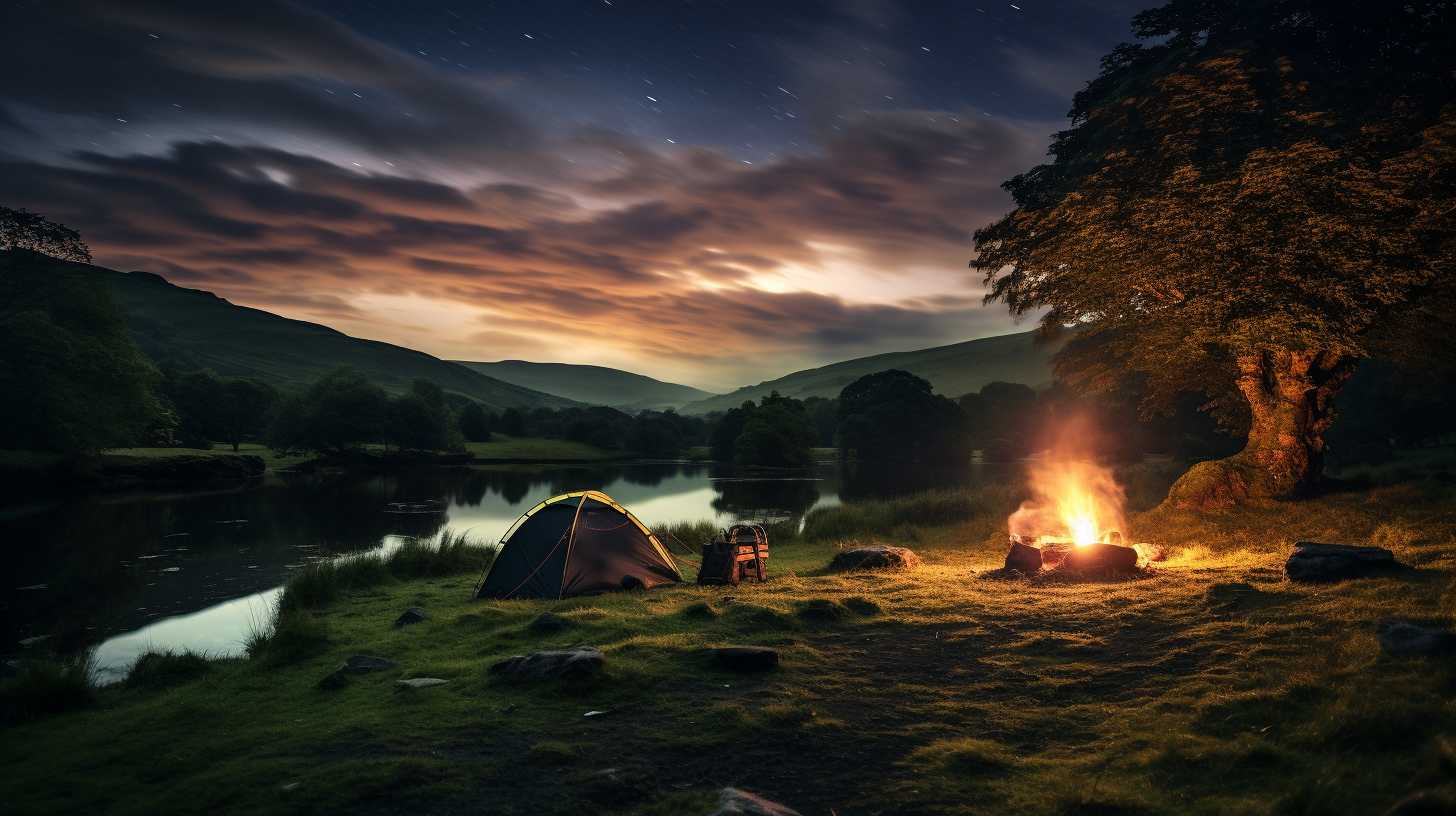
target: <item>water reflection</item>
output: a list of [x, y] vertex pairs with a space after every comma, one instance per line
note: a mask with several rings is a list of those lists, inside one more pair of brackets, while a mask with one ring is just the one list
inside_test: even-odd
[[[495, 541], [523, 511], [549, 495], [581, 489], [605, 490], [649, 525], [710, 519], [723, 526], [740, 519], [777, 520], [801, 518], [810, 509], [889, 487], [893, 493], [913, 483], [907, 476], [853, 474], [845, 481], [832, 463], [798, 474], [753, 474], [709, 464], [622, 464], [585, 466], [434, 469], [390, 475], [354, 476], [291, 475], [269, 478], [263, 485], [234, 492], [164, 496], [74, 497], [49, 506], [1, 510], [12, 577], [0, 591], [0, 653], [17, 654], [42, 648], [64, 653], [100, 644], [97, 657], [104, 669], [121, 672], [147, 646], [200, 649], [214, 654], [235, 654], [288, 574], [313, 560], [377, 548], [409, 536], [432, 537], [448, 526], [478, 540]], [[446, 508], [440, 513], [402, 514], [383, 512], [389, 503], [439, 500]], [[46, 639], [27, 648], [18, 644], [36, 638]]]

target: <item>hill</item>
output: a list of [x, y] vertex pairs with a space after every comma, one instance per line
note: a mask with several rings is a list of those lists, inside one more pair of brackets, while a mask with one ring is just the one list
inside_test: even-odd
[[954, 398], [978, 390], [985, 384], [994, 381], [1016, 382], [1038, 387], [1049, 384], [1052, 379], [1050, 359], [1060, 345], [1036, 343], [1034, 332], [1029, 331], [913, 351], [885, 353], [841, 362], [797, 372], [684, 406], [682, 413], [697, 414], [733, 408], [748, 400], [757, 400], [773, 391], [799, 399], [815, 396], [834, 398], [848, 384], [863, 376], [889, 369], [905, 370], [929, 380], [937, 392]]
[[714, 398], [715, 394], [685, 385], [665, 382], [627, 371], [600, 366], [506, 360], [497, 362], [455, 361], [461, 365], [494, 378], [538, 391], [585, 403], [610, 406], [625, 410], [680, 408], [687, 403]]
[[350, 366], [390, 393], [403, 393], [414, 379], [431, 380], [449, 392], [469, 397], [499, 411], [511, 407], [563, 407], [572, 401], [501, 381], [425, 353], [377, 341], [355, 338], [325, 326], [287, 318], [257, 309], [238, 306], [209, 292], [175, 286], [156, 274], [141, 272], [126, 273], [94, 266], [78, 265], [110, 286], [140, 349], [159, 365], [210, 369], [220, 376], [255, 378], [285, 390], [299, 390], [338, 366]]

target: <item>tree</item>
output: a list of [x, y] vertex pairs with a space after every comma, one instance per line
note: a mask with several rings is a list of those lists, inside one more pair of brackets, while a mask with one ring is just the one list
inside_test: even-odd
[[90, 250], [78, 232], [58, 223], [50, 221], [43, 216], [21, 209], [17, 210], [0, 206], [0, 249], [14, 250], [19, 249], [30, 250], [64, 260], [88, 263], [92, 260]]
[[773, 393], [763, 398], [758, 406], [748, 413], [735, 443], [733, 461], [742, 465], [781, 467], [807, 467], [812, 461], [812, 448], [816, 439], [815, 428], [801, 401]]
[[0, 448], [85, 452], [140, 443], [147, 429], [163, 419], [163, 410], [152, 390], [160, 375], [135, 345], [108, 288], [86, 272], [25, 249], [0, 252], [0, 395]]
[[839, 395], [838, 427], [841, 457], [856, 459], [860, 464], [881, 465], [894, 462], [938, 466], [962, 465], [969, 461], [971, 449], [964, 415], [956, 402], [934, 393], [929, 381], [902, 370], [886, 370], [862, 377], [845, 387]]
[[1080, 329], [1057, 360], [1058, 377], [1084, 391], [1107, 391], [1129, 375], [1142, 380], [1144, 412], [1167, 410], [1184, 391], [1202, 391], [1222, 419], [1248, 418], [1247, 445], [1232, 458], [1196, 465], [1169, 492], [1174, 505], [1203, 506], [1302, 492], [1317, 481], [1336, 394], [1361, 360], [1383, 344], [1419, 354], [1419, 330], [1448, 323], [1456, 311], [1452, 263], [1456, 222], [1456, 84], [1449, 80], [1448, 34], [1456, 28], [1456, 7], [1447, 2], [1412, 2], [1377, 13], [1354, 1], [1175, 0], [1134, 17], [1134, 33], [1158, 44], [1119, 46], [1103, 60], [1101, 74], [1074, 98], [1070, 128], [1055, 136], [1051, 161], [1005, 183], [1016, 204], [1013, 212], [976, 232], [974, 267], [985, 271], [991, 294], [1018, 314], [1044, 310], [1043, 330]]
[[494, 417], [486, 412], [483, 406], [475, 402], [470, 402], [461, 411], [459, 417], [459, 424], [460, 430], [465, 440], [471, 442], [488, 442], [491, 438], [491, 433]]
[[402, 450], [436, 451], [458, 449], [462, 441], [454, 415], [447, 403], [443, 390], [433, 382], [417, 379], [412, 382], [411, 391], [392, 400], [388, 407], [385, 434], [386, 438]]

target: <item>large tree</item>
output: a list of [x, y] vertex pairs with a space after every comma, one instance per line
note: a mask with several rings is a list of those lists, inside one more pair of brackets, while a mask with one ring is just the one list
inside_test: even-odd
[[1055, 136], [1048, 163], [1006, 182], [1016, 209], [976, 233], [975, 267], [986, 272], [991, 300], [1003, 300], [1016, 313], [1042, 312], [1044, 331], [1079, 328], [1057, 365], [1059, 377], [1085, 390], [1108, 390], [1129, 376], [1145, 388], [1145, 410], [1171, 406], [1181, 392], [1204, 391], [1224, 417], [1248, 422], [1248, 443], [1239, 455], [1192, 468], [1169, 494], [1175, 504], [1206, 507], [1252, 497], [1293, 495], [1318, 479], [1335, 397], [1360, 360], [1383, 348], [1417, 355], [1431, 337], [1449, 333], [1453, 314], [1452, 260], [1456, 220], [1456, 93], [1449, 37], [1456, 28], [1456, 3], [1418, 0], [1379, 8], [1349, 0], [1176, 0], [1134, 17], [1134, 32], [1156, 43], [1121, 45], [1103, 59], [1101, 74], [1074, 98], [1070, 128]]

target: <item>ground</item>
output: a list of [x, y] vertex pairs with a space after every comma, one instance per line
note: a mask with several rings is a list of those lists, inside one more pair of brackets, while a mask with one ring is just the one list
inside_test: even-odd
[[[770, 583], [727, 590], [690, 587], [560, 601], [473, 602], [474, 575], [392, 582], [346, 594], [312, 615], [328, 639], [294, 659], [224, 660], [175, 680], [104, 691], [95, 707], [13, 727], [0, 743], [0, 798], [11, 812], [152, 812], [707, 813], [717, 787], [736, 784], [812, 814], [1378, 813], [1414, 790], [1443, 786], [1453, 780], [1456, 666], [1450, 659], [1386, 657], [1379, 648], [1375, 626], [1388, 618], [1449, 624], [1456, 607], [1456, 492], [1448, 482], [1427, 479], [1218, 513], [1149, 510], [1133, 517], [1133, 537], [1163, 544], [1171, 555], [1150, 578], [1118, 584], [1052, 585], [984, 578], [1004, 556], [1004, 491], [970, 504], [978, 509], [959, 522], [864, 536], [915, 548], [926, 564], [913, 573], [826, 575], [821, 570], [844, 540], [801, 540], [775, 545]], [[1290, 584], [1280, 569], [1294, 542], [1306, 539], [1387, 545], [1414, 571], [1318, 587]], [[487, 666], [512, 654], [582, 643], [607, 653], [606, 677], [584, 686], [507, 684], [491, 678]], [[765, 675], [736, 675], [715, 668], [701, 649], [723, 644], [763, 644], [782, 650], [782, 668]], [[350, 654], [389, 656], [401, 666], [328, 692], [314, 684]], [[445, 687], [396, 694], [395, 679], [426, 676], [449, 679]], [[430, 611], [428, 622], [395, 630], [393, 617], [415, 604]]]

